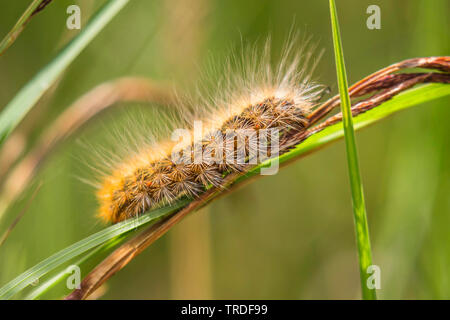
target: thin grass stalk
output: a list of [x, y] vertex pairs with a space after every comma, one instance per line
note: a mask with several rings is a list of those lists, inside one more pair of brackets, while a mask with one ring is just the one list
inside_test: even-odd
[[28, 7], [13, 27], [3, 39], [0, 43], [0, 56], [4, 54], [8, 48], [12, 45], [29, 22], [33, 16], [44, 9], [52, 0], [34, 0]]
[[344, 134], [347, 156], [352, 198], [357, 245], [358, 251], [360, 275], [362, 294], [362, 298], [366, 300], [376, 300], [376, 289], [370, 288], [368, 283], [370, 275], [367, 270], [372, 264], [372, 257], [367, 217], [362, 183], [360, 175], [357, 151], [355, 138], [352, 117], [351, 104], [348, 90], [348, 86], [338, 20], [336, 8], [334, 0], [329, 1], [335, 53], [336, 66], [343, 119]]

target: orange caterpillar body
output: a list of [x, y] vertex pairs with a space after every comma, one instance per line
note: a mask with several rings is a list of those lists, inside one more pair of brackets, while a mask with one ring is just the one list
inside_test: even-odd
[[103, 177], [97, 195], [100, 206], [100, 217], [105, 221], [115, 223], [142, 214], [148, 210], [171, 202], [183, 196], [196, 197], [210, 188], [221, 188], [223, 179], [228, 173], [247, 170], [251, 163], [238, 164], [234, 162], [216, 163], [203, 158], [201, 163], [193, 161], [196, 148], [207, 154], [211, 154], [211, 150], [223, 150], [224, 155], [236, 157], [236, 151], [228, 149], [235, 144], [227, 140], [232, 139], [226, 133], [230, 130], [253, 129], [258, 135], [259, 130], [277, 128], [280, 138], [292, 131], [304, 130], [308, 125], [307, 117], [320, 91], [320, 86], [310, 82], [308, 77], [304, 75], [304, 68], [299, 68], [299, 57], [295, 55], [290, 64], [286, 61], [290, 50], [274, 72], [267, 61], [257, 60], [252, 68], [247, 68], [230, 87], [233, 92], [228, 92], [210, 103], [212, 111], [200, 118], [208, 128], [201, 138], [190, 142], [181, 147], [181, 153], [191, 161], [185, 162], [173, 161], [172, 153], [176, 143], [170, 140], [139, 150], [132, 156], [116, 165], [109, 176]]

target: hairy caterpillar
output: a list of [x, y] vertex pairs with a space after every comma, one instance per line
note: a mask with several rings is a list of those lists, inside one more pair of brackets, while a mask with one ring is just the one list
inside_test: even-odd
[[[292, 44], [287, 46], [279, 63], [275, 67], [270, 64], [269, 44], [266, 44], [261, 54], [254, 48], [242, 53], [242, 62], [232, 58], [229, 64], [230, 76], [217, 84], [217, 94], [210, 98], [192, 104], [197, 111], [187, 116], [190, 127], [186, 132], [190, 138], [180, 143], [169, 139], [150, 145], [137, 148], [134, 154], [114, 165], [111, 174], [102, 177], [97, 196], [100, 206], [99, 216], [105, 221], [115, 223], [143, 213], [148, 210], [171, 202], [183, 196], [196, 197], [209, 188], [221, 188], [223, 179], [228, 174], [232, 172], [244, 171], [264, 159], [260, 156], [262, 147], [273, 147], [273, 142], [267, 141], [267, 130], [276, 131], [278, 148], [283, 149], [284, 138], [288, 133], [303, 131], [308, 125], [308, 116], [322, 91], [323, 87], [311, 81], [311, 67], [305, 67], [312, 59], [313, 51], [294, 52]], [[196, 136], [193, 121], [200, 121], [205, 129]], [[272, 156], [270, 150], [265, 156]], [[187, 107], [180, 112], [186, 113]], [[260, 141], [264, 137], [265, 145]], [[198, 161], [197, 154], [201, 155]]]

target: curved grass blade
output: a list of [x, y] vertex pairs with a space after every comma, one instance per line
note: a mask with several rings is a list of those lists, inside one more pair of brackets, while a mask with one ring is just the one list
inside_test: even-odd
[[25, 11], [7, 35], [3, 39], [0, 43], [0, 56], [11, 46], [34, 15], [44, 9], [52, 0], [33, 0], [33, 2], [29, 5]]
[[127, 3], [130, 0], [109, 0], [95, 15], [76, 37], [68, 43], [50, 63], [46, 66], [30, 81], [24, 86], [8, 104], [4, 109], [0, 115], [0, 147], [12, 131], [63, 72], [70, 64], [90, 42], [111, 20]]
[[358, 251], [362, 296], [366, 300], [376, 300], [376, 289], [368, 287], [368, 282], [369, 278], [368, 267], [372, 265], [372, 257], [367, 217], [365, 205], [363, 188], [360, 173], [358, 157], [353, 125], [350, 99], [348, 91], [348, 85], [338, 20], [336, 6], [334, 0], [329, 1], [335, 55], [337, 73], [343, 119], [343, 125], [346, 149], [353, 206], [357, 247]]
[[8, 283], [0, 289], [0, 299], [8, 299], [29, 285], [35, 280], [40, 278], [64, 263], [118, 236], [135, 229], [147, 223], [154, 222], [167, 215], [174, 212], [187, 204], [189, 200], [180, 200], [175, 205], [154, 210], [147, 214], [115, 224], [84, 239], [60, 251], [39, 263], [23, 273]]

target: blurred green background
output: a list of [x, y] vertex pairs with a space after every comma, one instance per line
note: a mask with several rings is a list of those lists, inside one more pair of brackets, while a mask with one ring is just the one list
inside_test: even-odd
[[[120, 299], [246, 299], [354, 299], [360, 297], [360, 290], [350, 193], [344, 144], [340, 141], [285, 168], [276, 175], [264, 177], [214, 202], [205, 209], [188, 217], [111, 279], [101, 291], [101, 298]], [[272, 36], [276, 52], [294, 24], [294, 30], [311, 36], [325, 52], [315, 72], [315, 79], [337, 91], [328, 1], [212, 0], [132, 0], [73, 63], [54, 89], [19, 127], [28, 149], [45, 127], [82, 94], [98, 84], [122, 76], [141, 76], [182, 86], [196, 81], [203, 66], [210, 63], [223, 64], [230, 48]], [[357, 138], [375, 263], [381, 267], [381, 287], [377, 295], [386, 299], [417, 298], [450, 299], [450, 152], [449, 99], [445, 98], [401, 113], [357, 133]], [[0, 249], [0, 286], [53, 253], [103, 228], [95, 217], [96, 205], [93, 189], [77, 178], [90, 176], [89, 170], [83, 162], [89, 150], [85, 145], [106, 135], [105, 124], [124, 115], [120, 112], [113, 112], [93, 123], [54, 153], [28, 190], [7, 213], [0, 230], [4, 231], [25, 205], [38, 184], [42, 185], [26, 214]], [[446, 0], [359, 1], [339, 0], [337, 4], [349, 84], [391, 63], [418, 56], [449, 55], [449, 21], [450, 3]], [[56, 0], [33, 19], [15, 43], [0, 59], [0, 108], [78, 32], [66, 29], [66, 8], [73, 3], [81, 7], [82, 27], [105, 1]], [[0, 8], [0, 36], [5, 35], [31, 1], [1, 1]], [[369, 30], [366, 26], [366, 7], [375, 3], [381, 7], [381, 30]], [[45, 298], [58, 298], [67, 291], [62, 287], [52, 291]]]

